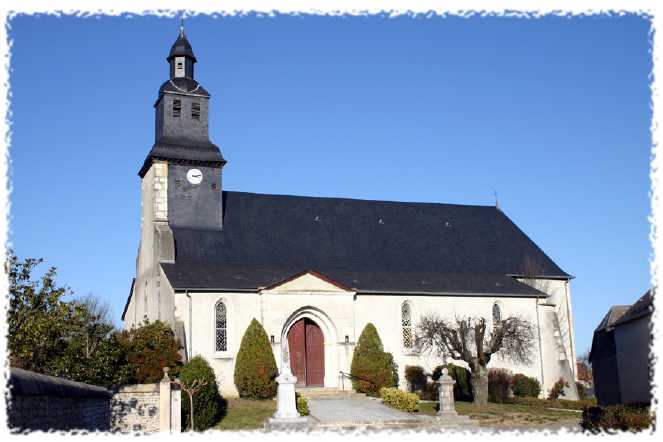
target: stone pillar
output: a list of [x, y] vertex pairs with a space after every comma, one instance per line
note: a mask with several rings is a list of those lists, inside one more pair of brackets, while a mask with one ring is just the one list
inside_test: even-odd
[[288, 429], [305, 429], [309, 427], [311, 423], [310, 419], [299, 414], [296, 407], [295, 385], [298, 379], [292, 374], [290, 367], [290, 360], [287, 336], [284, 334], [281, 339], [282, 354], [281, 363], [281, 369], [276, 380], [278, 384], [277, 391], [277, 409], [273, 417], [266, 422], [265, 427], [267, 429], [283, 430]]
[[442, 374], [439, 380], [439, 410], [436, 416], [453, 416], [457, 415], [455, 408], [453, 393], [453, 386], [455, 385], [456, 381], [448, 375], [448, 369], [443, 367]]
[[169, 368], [167, 367], [163, 367], [164, 376], [160, 382], [159, 387], [159, 432], [170, 432], [171, 428], [171, 382], [168, 374]]
[[439, 410], [436, 416], [435, 421], [438, 426], [447, 427], [471, 427], [476, 428], [478, 427], [468, 416], [458, 415], [455, 409], [453, 391], [453, 387], [456, 381], [448, 375], [448, 369], [443, 367], [442, 374], [439, 380]]

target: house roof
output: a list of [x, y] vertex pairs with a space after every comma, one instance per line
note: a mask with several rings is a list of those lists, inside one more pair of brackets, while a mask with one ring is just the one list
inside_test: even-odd
[[208, 231], [173, 228], [176, 252], [176, 263], [161, 265], [174, 289], [195, 288], [203, 289], [254, 290], [267, 286], [305, 270], [313, 270], [345, 286], [364, 292], [461, 293], [487, 293], [522, 296], [543, 296], [540, 292], [507, 276], [521, 274], [525, 261], [534, 262], [542, 277], [570, 278], [500, 210], [492, 206], [397, 202], [223, 192], [223, 231]]
[[602, 320], [596, 328], [594, 332], [607, 329], [613, 326], [618, 319], [632, 306], [629, 305], [613, 305], [608, 311]]
[[653, 312], [653, 298], [651, 290], [649, 290], [622, 314], [612, 325], [616, 327], [623, 324], [643, 317], [649, 315]]

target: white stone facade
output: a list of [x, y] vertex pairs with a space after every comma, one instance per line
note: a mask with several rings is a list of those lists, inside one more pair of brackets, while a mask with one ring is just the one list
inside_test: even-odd
[[[258, 319], [272, 340], [272, 348], [276, 361], [280, 360], [281, 339], [296, 320], [308, 317], [319, 326], [324, 336], [324, 386], [332, 388], [350, 388], [350, 381], [342, 379], [340, 372], [349, 373], [355, 343], [367, 323], [374, 323], [382, 340], [385, 350], [392, 353], [399, 368], [400, 386], [405, 389], [404, 369], [408, 365], [419, 365], [429, 372], [443, 362], [438, 356], [430, 354], [416, 354], [403, 346], [402, 305], [408, 303], [414, 328], [422, 315], [433, 313], [449, 319], [459, 316], [481, 316], [491, 320], [493, 304], [498, 303], [503, 317], [518, 315], [531, 321], [536, 330], [536, 348], [530, 365], [517, 365], [498, 356], [494, 357], [488, 367], [502, 367], [540, 379], [544, 395], [561, 376], [574, 383], [576, 362], [569, 282], [565, 280], [538, 280], [532, 285], [550, 295], [546, 298], [446, 294], [442, 295], [364, 294], [343, 289], [314, 274], [306, 273], [277, 287], [256, 292], [231, 293], [208, 291], [174, 291], [158, 264], [173, 259], [168, 242], [168, 228], [161, 210], [167, 211], [167, 198], [163, 197], [167, 180], [167, 167], [165, 163], [155, 163], [142, 180], [142, 230], [135, 285], [123, 319], [127, 328], [139, 325], [143, 317], [163, 320], [172, 324], [184, 342], [187, 358], [200, 355], [206, 358], [215, 371], [221, 392], [225, 397], [238, 395], [233, 380], [235, 359], [242, 337], [252, 319]], [[220, 301], [224, 303], [226, 318], [226, 350], [217, 352], [215, 346], [215, 308]]]

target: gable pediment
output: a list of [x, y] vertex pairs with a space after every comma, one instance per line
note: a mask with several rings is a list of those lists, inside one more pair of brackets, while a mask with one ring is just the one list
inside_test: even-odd
[[292, 276], [263, 289], [262, 292], [308, 292], [349, 293], [353, 291], [327, 277], [314, 271], [309, 270]]

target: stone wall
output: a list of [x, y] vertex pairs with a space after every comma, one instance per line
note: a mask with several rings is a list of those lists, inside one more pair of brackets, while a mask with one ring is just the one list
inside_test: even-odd
[[10, 368], [8, 414], [8, 425], [10, 429], [21, 431], [77, 430], [100, 431], [108, 431], [110, 427], [110, 402], [112, 395], [110, 391], [104, 388], [44, 375], [16, 368]]
[[30, 431], [71, 430], [137, 432], [146, 433], [164, 431], [181, 432], [181, 391], [178, 386], [172, 384], [166, 375], [160, 383], [131, 385], [120, 388], [115, 393], [102, 387], [72, 381], [15, 368], [10, 368], [8, 404], [8, 428], [17, 431]]
[[177, 388], [172, 388], [169, 380], [165, 379], [157, 384], [145, 384], [129, 385], [121, 388], [113, 395], [110, 406], [111, 422], [110, 426], [112, 431], [127, 432], [153, 432], [164, 431], [181, 432], [181, 391]]
[[122, 387], [118, 392], [114, 394], [111, 403], [111, 428], [116, 431], [126, 432], [130, 431], [153, 432], [159, 431], [159, 384], [139, 384]]

